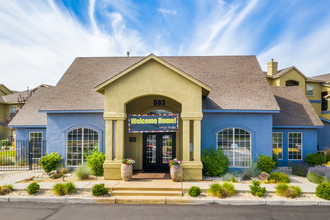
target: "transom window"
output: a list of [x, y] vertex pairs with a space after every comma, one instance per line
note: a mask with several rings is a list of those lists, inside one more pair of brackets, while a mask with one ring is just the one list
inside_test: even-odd
[[86, 162], [86, 159], [84, 158], [84, 154], [93, 149], [95, 145], [98, 145], [99, 141], [99, 136], [97, 132], [91, 129], [87, 128], [79, 128], [71, 130], [67, 134], [67, 166], [72, 166], [70, 167], [78, 166]]
[[280, 161], [281, 160], [283, 159], [283, 134], [280, 132], [273, 132], [272, 135], [272, 147], [273, 153], [275, 153]]
[[171, 114], [173, 113], [166, 110], [159, 109], [157, 110], [153, 110], [146, 113], [147, 114]]
[[288, 159], [291, 160], [301, 160], [302, 158], [302, 133], [298, 132], [289, 132], [288, 135], [288, 145], [289, 143], [288, 152]]
[[16, 113], [17, 107], [10, 107], [10, 112], [11, 114]]
[[312, 96], [313, 96], [313, 85], [309, 84], [308, 83], [306, 87], [307, 93], [306, 91], [307, 95]]
[[230, 167], [248, 167], [250, 166], [251, 158], [251, 134], [248, 132], [242, 129], [236, 128], [229, 128], [219, 132], [217, 135], [217, 144], [218, 149], [223, 150], [225, 155], [227, 155], [230, 161]]

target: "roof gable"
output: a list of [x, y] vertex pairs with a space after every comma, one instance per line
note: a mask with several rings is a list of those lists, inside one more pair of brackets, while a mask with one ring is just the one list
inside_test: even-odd
[[205, 84], [186, 73], [174, 66], [153, 54], [150, 54], [150, 55], [146, 57], [138, 62], [132, 65], [126, 69], [113, 76], [107, 80], [102, 83], [98, 85], [94, 88], [95, 90], [96, 91], [102, 94], [104, 93], [104, 87], [105, 87], [115, 81], [129, 73], [133, 70], [137, 68], [151, 60], [154, 60], [163, 65], [187, 79], [201, 87], [202, 87], [203, 91], [203, 95], [206, 96], [210, 93], [211, 89], [208, 85]]

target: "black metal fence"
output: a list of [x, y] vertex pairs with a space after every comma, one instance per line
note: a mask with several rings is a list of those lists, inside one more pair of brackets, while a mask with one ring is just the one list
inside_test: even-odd
[[39, 163], [39, 159], [45, 154], [46, 144], [46, 140], [40, 141], [18, 140], [12, 142], [6, 146], [0, 146], [0, 170], [37, 170], [41, 169]]

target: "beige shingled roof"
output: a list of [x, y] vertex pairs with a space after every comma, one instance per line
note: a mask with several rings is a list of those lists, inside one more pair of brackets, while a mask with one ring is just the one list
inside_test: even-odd
[[18, 92], [11, 94], [3, 96], [2, 97], [2, 101], [0, 98], [0, 103], [18, 103], [18, 99], [21, 95], [22, 99], [24, 96], [24, 98], [28, 96], [28, 92], [25, 90], [26, 91]]
[[10, 123], [9, 126], [22, 126], [26, 125], [35, 126], [46, 125], [46, 119], [47, 121], [46, 113], [39, 113], [38, 111], [44, 103], [48, 102], [51, 92], [54, 88], [50, 87], [49, 88], [45, 87], [41, 87], [43, 88], [38, 88], [36, 92], [30, 97], [28, 101], [23, 107], [17, 114]]
[[279, 114], [273, 114], [273, 126], [323, 126], [323, 124], [315, 111], [313, 107], [299, 86], [290, 86], [288, 87], [276, 86], [271, 88], [273, 93], [281, 110]]
[[[213, 109], [258, 110], [280, 110], [264, 76], [257, 60], [255, 56], [178, 56], [176, 57], [160, 57], [160, 58], [203, 83], [211, 87], [212, 91], [204, 102], [202, 108]], [[118, 74], [144, 58], [145, 57], [110, 57], [96, 58], [76, 58], [72, 64], [63, 76], [51, 94], [51, 100], [41, 107], [41, 110], [104, 110], [104, 96], [94, 91], [94, 87]]]
[[325, 81], [330, 82], [330, 73], [325, 74], [320, 75], [312, 77], [311, 78], [311, 79]]

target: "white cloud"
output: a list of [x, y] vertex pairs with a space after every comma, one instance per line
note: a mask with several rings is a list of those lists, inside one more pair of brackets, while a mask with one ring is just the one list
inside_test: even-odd
[[156, 10], [164, 15], [170, 14], [175, 15], [178, 13], [174, 10], [172, 10], [161, 8], [159, 8]]
[[3, 1], [0, 1], [1, 6], [0, 13], [0, 75], [1, 83], [5, 84], [8, 88], [15, 90], [23, 90], [28, 86], [31, 88], [43, 83], [55, 85], [66, 70], [76, 57], [87, 56], [125, 56], [127, 51], [131, 51], [131, 54], [147, 54], [147, 53], [138, 32], [127, 28], [121, 14], [119, 13], [109, 13], [109, 23], [104, 25], [108, 25], [112, 31], [112, 34], [104, 33], [99, 29], [94, 17], [95, 2], [91, 0], [89, 14], [90, 12], [91, 27], [87, 28], [82, 26], [77, 20], [64, 11], [62, 11], [51, 1], [33, 1], [33, 5], [30, 1]]
[[330, 55], [330, 25], [328, 22], [320, 23], [319, 28], [312, 31], [307, 35], [303, 36], [299, 39], [293, 38], [291, 32], [286, 33], [282, 34], [284, 35], [280, 42], [271, 48], [265, 51], [258, 55], [259, 61], [263, 69], [266, 69], [266, 64], [272, 58], [279, 62], [279, 69], [284, 68], [290, 66], [295, 66], [307, 76], [312, 76], [326, 73], [330, 73], [329, 59]]

